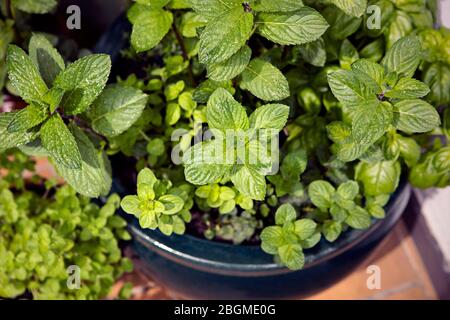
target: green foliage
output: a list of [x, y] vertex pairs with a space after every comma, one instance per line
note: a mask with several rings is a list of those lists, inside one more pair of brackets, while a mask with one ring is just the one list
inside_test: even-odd
[[[69, 186], [62, 186], [53, 191], [53, 183], [46, 183], [47, 190], [38, 185], [23, 185], [22, 170], [27, 169], [32, 170], [33, 165], [24, 154], [15, 152], [9, 155], [14, 157], [14, 161], [2, 159], [1, 166], [8, 169], [8, 175], [0, 179], [0, 298], [16, 298], [28, 293], [35, 299], [98, 299], [107, 295], [115, 281], [125, 272], [130, 272], [133, 264], [127, 258], [123, 258], [118, 244], [118, 240], [129, 240], [130, 236], [125, 229], [126, 221], [114, 214], [119, 205], [120, 198], [113, 193], [102, 207], [90, 202], [89, 198], [80, 196]], [[76, 290], [68, 287], [72, 275], [71, 266], [79, 267], [80, 287]], [[42, 183], [36, 176], [29, 182]]]
[[159, 180], [150, 169], [146, 168], [139, 172], [137, 180], [137, 195], [130, 195], [123, 198], [121, 202], [121, 206], [124, 211], [137, 217], [142, 228], [148, 228], [153, 230], [157, 228], [163, 233], [170, 236], [172, 233], [183, 234], [185, 230], [185, 222], [190, 222], [190, 215], [189, 210], [193, 203], [189, 201], [190, 186], [186, 185], [176, 187], [172, 187], [172, 183], [168, 180]]
[[[206, 111], [207, 122], [210, 129], [214, 130], [215, 139], [197, 144], [187, 150], [183, 157], [183, 162], [185, 166], [185, 175], [188, 182], [199, 185], [210, 184], [226, 177], [231, 180], [239, 192], [256, 200], [263, 200], [266, 190], [265, 176], [270, 171], [273, 164], [271, 159], [267, 157], [261, 140], [253, 137], [253, 133], [260, 131], [269, 137], [279, 132], [284, 126], [287, 120], [289, 109], [286, 105], [266, 105], [259, 108], [248, 118], [244, 108], [236, 101], [230, 93], [223, 89], [217, 89], [209, 99]], [[230, 144], [226, 138], [229, 133], [239, 141]]]
[[302, 268], [305, 262], [305, 258], [303, 250], [313, 247], [320, 241], [321, 235], [317, 228], [317, 224], [311, 219], [297, 219], [297, 213], [294, 207], [290, 204], [284, 204], [277, 209], [275, 216], [276, 225], [264, 228], [261, 234], [261, 247], [264, 251], [277, 257], [283, 265], [293, 270], [297, 270]]
[[30, 56], [14, 44], [8, 47], [7, 64], [10, 83], [19, 96], [29, 105], [20, 111], [2, 114], [0, 125], [1, 142], [0, 151], [15, 147], [23, 147], [31, 154], [42, 148], [42, 153], [48, 156], [54, 164], [59, 174], [81, 194], [92, 197], [108, 194], [111, 184], [111, 178], [109, 161], [98, 147], [98, 141], [102, 136], [88, 136], [82, 129], [89, 130], [78, 115], [86, 113], [95, 131], [106, 136], [114, 136], [129, 128], [139, 118], [146, 103], [146, 96], [138, 90], [117, 86], [112, 86], [103, 91], [109, 75], [111, 64], [109, 56], [98, 54], [90, 55], [80, 59], [66, 67], [63, 59], [46, 38], [40, 35], [33, 35], [29, 45]]

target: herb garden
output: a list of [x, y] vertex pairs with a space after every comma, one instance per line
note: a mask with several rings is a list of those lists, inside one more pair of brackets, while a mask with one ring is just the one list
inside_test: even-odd
[[[165, 238], [186, 248], [189, 241], [200, 241], [206, 251], [210, 242], [220, 247], [229, 264], [235, 259], [226, 255], [237, 247], [250, 248], [272, 269], [298, 275], [312, 267], [313, 256], [343, 251], [343, 240], [366, 236], [386, 219], [396, 220], [406, 205], [410, 186], [421, 188], [450, 186], [450, 31], [438, 26], [435, 1], [415, 0], [246, 0], [134, 0], [118, 23], [121, 37], [126, 36], [126, 46], [111, 34], [105, 36], [115, 50], [97, 48], [71, 59], [64, 55], [58, 37], [26, 27], [29, 16], [53, 13], [57, 0], [4, 0], [0, 25], [0, 85], [5, 103], [14, 106], [0, 113], [0, 298], [93, 299], [104, 298], [122, 273], [132, 271], [132, 262], [123, 255], [123, 248], [140, 237], [149, 252]], [[37, 175], [33, 160], [46, 158], [61, 178], [47, 180]], [[67, 268], [72, 265], [79, 267], [81, 280], [79, 291], [67, 288]], [[136, 251], [151, 265], [141, 248]], [[403, 197], [405, 204], [394, 204]], [[126, 297], [127, 285], [120, 296]]]

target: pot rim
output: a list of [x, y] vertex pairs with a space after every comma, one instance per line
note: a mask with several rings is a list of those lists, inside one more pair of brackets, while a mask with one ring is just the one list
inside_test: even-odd
[[[188, 234], [180, 235], [165, 236], [161, 232], [140, 228], [138, 221], [134, 216], [128, 226], [135, 240], [148, 249], [176, 263], [201, 271], [237, 276], [269, 276], [302, 271], [328, 261], [338, 256], [367, 239], [385, 224], [389, 223], [389, 217], [399, 210], [404, 211], [410, 196], [411, 188], [406, 179], [402, 179], [397, 189], [385, 207], [386, 217], [380, 220], [372, 219], [373, 223], [368, 229], [362, 230], [350, 229], [346, 231], [333, 243], [329, 243], [322, 238], [319, 244], [314, 248], [305, 250], [305, 265], [301, 270], [293, 271], [274, 262], [272, 256], [266, 253], [257, 245], [236, 245], [199, 238]], [[201, 254], [208, 251], [208, 257]]]

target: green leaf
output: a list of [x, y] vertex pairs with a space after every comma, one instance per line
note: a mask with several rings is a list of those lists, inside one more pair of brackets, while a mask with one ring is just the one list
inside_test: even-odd
[[301, 45], [297, 46], [298, 49], [303, 59], [307, 62], [314, 66], [318, 67], [322, 67], [325, 65], [327, 57], [325, 47], [325, 43], [322, 37], [318, 39], [318, 40]]
[[234, 94], [235, 90], [232, 85], [232, 81], [224, 81], [220, 82], [214, 81], [210, 79], [205, 80], [207, 81], [202, 82], [194, 92], [193, 95], [194, 100], [199, 103], [207, 103], [208, 99], [217, 88], [222, 88], [226, 89], [230, 93]]
[[412, 35], [400, 39], [388, 50], [385, 56], [382, 61], [382, 65], [384, 66], [387, 72], [395, 72], [401, 77], [405, 77], [409, 78], [413, 76], [416, 70], [419, 65], [421, 58], [420, 54], [421, 50], [421, 45], [419, 40], [416, 35]]
[[356, 17], [361, 17], [365, 12], [367, 5], [367, 0], [331, 0], [331, 2], [343, 11], [348, 15]]
[[193, 38], [197, 37], [197, 29], [205, 26], [207, 22], [204, 17], [201, 16], [194, 12], [188, 12], [183, 15], [180, 30], [183, 36], [187, 38]]
[[390, 20], [389, 26], [385, 32], [387, 34], [386, 39], [386, 47], [391, 48], [397, 41], [406, 36], [412, 32], [414, 28], [412, 21], [410, 17], [406, 12], [399, 10], [394, 10], [392, 17], [388, 20]]
[[191, 164], [186, 164], [184, 172], [186, 180], [187, 181], [195, 185], [203, 185], [215, 182], [223, 177], [224, 174], [230, 171], [230, 166], [226, 165], [214, 164], [207, 164], [201, 163], [199, 164], [193, 163]]
[[236, 77], [243, 72], [250, 62], [252, 50], [247, 46], [243, 46], [239, 51], [228, 59], [226, 61], [208, 66], [208, 77], [215, 81], [223, 81], [230, 80]]
[[342, 122], [338, 121], [334, 121], [327, 125], [327, 130], [328, 136], [333, 142], [338, 143], [342, 143], [348, 138], [351, 136], [351, 127]]
[[337, 194], [343, 198], [348, 200], [352, 200], [358, 195], [359, 191], [359, 187], [357, 182], [353, 181], [347, 181], [347, 182], [340, 184], [337, 190]]
[[166, 210], [162, 213], [169, 215], [175, 214], [182, 210], [183, 209], [184, 203], [183, 199], [178, 196], [174, 195], [163, 195], [157, 200], [163, 204]]
[[279, 0], [275, 2], [276, 1], [268, 0], [258, 0], [253, 7], [254, 10], [258, 12], [287, 12], [296, 11], [302, 8], [304, 5], [301, 0]]
[[342, 231], [342, 224], [339, 222], [328, 220], [329, 221], [325, 221], [322, 227], [322, 231], [325, 237], [329, 242], [333, 242], [338, 238]]
[[201, 35], [200, 40], [199, 59], [201, 63], [208, 65], [225, 61], [235, 54], [245, 43], [249, 38], [251, 34], [253, 26], [253, 14], [245, 11], [242, 6], [238, 6], [229, 10], [222, 15], [214, 19], [214, 22], [207, 25]]
[[133, 47], [138, 53], [152, 49], [160, 42], [169, 31], [173, 22], [173, 16], [171, 12], [160, 9], [152, 9], [151, 7], [141, 6], [139, 12], [132, 16], [128, 16], [133, 25], [131, 37], [131, 43]]
[[304, 254], [303, 254], [301, 245], [295, 244], [286, 244], [278, 249], [278, 253], [283, 264], [287, 267], [292, 270], [298, 270], [302, 268], [304, 264], [305, 260]]
[[221, 15], [225, 12], [229, 11], [231, 8], [238, 7], [242, 5], [242, 0], [187, 0], [191, 7], [199, 14], [209, 20], [213, 20]]
[[288, 222], [293, 222], [297, 217], [297, 213], [295, 209], [291, 204], [287, 203], [282, 205], [277, 209], [277, 210], [275, 214], [275, 222], [276, 224], [281, 226]]
[[339, 40], [343, 40], [348, 37], [355, 33], [360, 27], [362, 23], [362, 17], [353, 17], [340, 10], [336, 10], [336, 7], [330, 6], [321, 11], [321, 13], [327, 21], [331, 27], [326, 34], [329, 40], [334, 39]]
[[308, 188], [308, 193], [311, 200], [314, 205], [320, 209], [324, 211], [331, 207], [333, 201], [332, 198], [336, 190], [329, 182], [320, 180], [316, 180], [311, 183]]
[[35, 139], [38, 135], [36, 131], [26, 131], [14, 132], [12, 133], [7, 130], [8, 126], [15, 116], [16, 112], [7, 112], [3, 113], [0, 113], [0, 152], [3, 152], [8, 149], [25, 145]]
[[154, 186], [154, 185], [158, 180], [153, 172], [149, 168], [145, 168], [141, 170], [140, 171], [137, 177], [137, 183], [140, 184], [146, 184], [152, 187]]
[[207, 121], [210, 128], [224, 131], [228, 129], [237, 130], [245, 130], [249, 128], [249, 120], [244, 107], [239, 104], [228, 91], [222, 88], [218, 88], [209, 98], [206, 110]]
[[139, 223], [142, 228], [148, 228], [153, 230], [157, 228], [158, 226], [158, 224], [156, 218], [156, 213], [153, 211], [145, 211], [139, 214]]
[[392, 90], [386, 92], [385, 96], [389, 98], [400, 99], [409, 99], [420, 98], [426, 96], [430, 91], [429, 87], [424, 83], [415, 79], [405, 78], [401, 78], [397, 83]]
[[278, 248], [282, 246], [284, 243], [283, 230], [281, 227], [277, 226], [270, 226], [263, 229], [260, 236], [262, 242], [261, 245], [262, 250], [270, 254], [277, 254], [278, 252]]
[[377, 102], [375, 94], [374, 87], [368, 83], [359, 78], [357, 74], [351, 71], [345, 70], [340, 70], [328, 74], [328, 83], [335, 97], [346, 106], [353, 107], [364, 105], [368, 103], [373, 103]]
[[38, 35], [34, 34], [31, 39], [29, 45], [29, 54], [31, 59], [34, 63], [48, 87], [51, 87], [54, 81], [58, 74], [62, 72], [65, 68], [65, 63], [63, 59], [47, 38], [42, 35]]
[[279, 44], [286, 45], [302, 44], [314, 41], [321, 37], [325, 32], [329, 26], [325, 19], [314, 9], [307, 7], [301, 7], [298, 11], [286, 13], [262, 13], [258, 14], [258, 18], [256, 24], [258, 27], [258, 31], [261, 35], [274, 42]]
[[259, 98], [266, 101], [278, 101], [287, 98], [290, 94], [288, 82], [281, 71], [268, 62], [258, 58], [251, 61], [242, 74], [242, 80], [240, 84], [241, 88], [249, 91], [254, 95]]
[[29, 13], [38, 14], [42, 14], [47, 13], [54, 9], [57, 5], [57, 0], [12, 0], [12, 5], [16, 8], [22, 11]]
[[180, 106], [176, 103], [170, 103], [168, 104], [167, 105], [167, 109], [166, 113], [165, 120], [166, 125], [171, 126], [177, 123], [179, 120], [181, 116], [181, 110]]
[[20, 97], [29, 103], [33, 101], [39, 101], [46, 93], [48, 89], [39, 72], [28, 55], [20, 48], [14, 45], [10, 45], [8, 48], [8, 52], [6, 61], [8, 70], [8, 74], [12, 87], [16, 90]]
[[317, 231], [312, 235], [312, 236], [307, 239], [300, 241], [301, 247], [304, 249], [308, 249], [312, 248], [318, 244], [320, 242], [321, 238], [321, 233]]
[[266, 190], [266, 184], [265, 177], [259, 173], [256, 167], [251, 165], [243, 165], [238, 168], [236, 172], [232, 175], [231, 180], [240, 193], [246, 196], [250, 197], [255, 200], [263, 200], [265, 196]]
[[424, 72], [423, 77], [423, 81], [430, 87], [431, 91], [428, 97], [434, 103], [439, 105], [446, 104], [450, 104], [450, 66], [442, 63], [432, 63]]
[[317, 225], [313, 220], [309, 219], [301, 219], [294, 222], [294, 231], [297, 236], [302, 240], [305, 240], [311, 237], [315, 232]]
[[60, 166], [70, 169], [81, 169], [82, 165], [82, 159], [76, 142], [72, 134], [64, 123], [59, 114], [54, 114], [43, 124], [40, 130], [41, 141], [44, 147], [49, 153], [50, 157]]
[[134, 195], [128, 195], [123, 198], [121, 202], [121, 207], [126, 213], [131, 214], [137, 216], [139, 215], [141, 211], [140, 206], [140, 201], [138, 197]]
[[352, 133], [354, 140], [357, 144], [372, 144], [382, 137], [393, 121], [393, 116], [392, 107], [389, 103], [383, 102], [376, 102], [367, 105], [357, 111], [352, 122]]
[[63, 89], [65, 92], [62, 102], [64, 108], [64, 112], [69, 115], [78, 114], [86, 111], [103, 90], [108, 79], [111, 67], [111, 61], [109, 56], [104, 54], [94, 54], [82, 58], [69, 65], [66, 70], [58, 75], [54, 82], [54, 86]]
[[8, 126], [8, 132], [12, 133], [15, 132], [24, 131], [32, 128], [40, 124], [47, 119], [48, 115], [48, 107], [44, 105], [36, 103], [31, 103], [30, 105], [23, 109], [15, 113], [14, 112], [14, 117]]
[[79, 193], [86, 196], [95, 198], [100, 196], [108, 194], [112, 184], [110, 163], [105, 153], [96, 149], [91, 141], [85, 133], [80, 129], [73, 125], [70, 125], [70, 129], [75, 139], [77, 146], [80, 151], [82, 161], [81, 165], [81, 169], [72, 169], [62, 165], [57, 162], [54, 163], [58, 172], [64, 179], [68, 183]]
[[395, 161], [381, 161], [372, 163], [360, 162], [355, 169], [355, 178], [363, 184], [365, 194], [368, 195], [375, 196], [383, 194], [389, 194], [395, 191], [399, 182], [401, 172], [401, 168], [399, 163]]
[[285, 180], [293, 180], [291, 179], [299, 180], [300, 174], [304, 172], [306, 168], [307, 164], [307, 155], [304, 150], [300, 149], [290, 153], [284, 158], [280, 169], [282, 176]]
[[339, 57], [340, 65], [342, 69], [350, 70], [353, 63], [359, 59], [359, 55], [357, 50], [353, 45], [348, 39], [344, 39], [344, 40], [341, 45], [339, 52]]
[[400, 136], [398, 136], [397, 141], [399, 145], [400, 153], [401, 156], [404, 160], [408, 167], [412, 167], [413, 166], [419, 161], [421, 154], [421, 149], [417, 142], [414, 139]]
[[347, 218], [345, 221], [348, 225], [355, 229], [365, 229], [371, 226], [371, 219], [370, 215], [367, 211], [362, 208], [358, 206], [356, 206], [354, 210], [350, 210]]
[[285, 127], [289, 114], [289, 107], [285, 105], [279, 104], [270, 104], [259, 107], [255, 110], [251, 115], [249, 119], [250, 123], [250, 127], [256, 129], [274, 129], [280, 131]]
[[399, 102], [394, 105], [394, 124], [396, 128], [405, 132], [412, 132], [416, 133], [429, 132], [440, 125], [440, 118], [438, 113], [433, 106], [422, 100], [416, 99], [404, 100]]
[[110, 85], [101, 93], [88, 110], [87, 115], [91, 122], [93, 129], [97, 132], [107, 137], [113, 137], [122, 133], [133, 125], [140, 117], [146, 105], [147, 99], [147, 95], [142, 93], [142, 91], [130, 87], [126, 87], [118, 85]]

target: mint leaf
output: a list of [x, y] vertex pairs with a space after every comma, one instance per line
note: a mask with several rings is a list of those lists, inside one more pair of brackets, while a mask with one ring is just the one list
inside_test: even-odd
[[345, 221], [348, 225], [355, 229], [365, 229], [371, 226], [371, 217], [369, 213], [364, 209], [359, 206], [357, 206], [352, 210], [348, 212], [349, 214]]
[[164, 195], [159, 198], [158, 197], [158, 201], [162, 203], [164, 205], [165, 209], [164, 214], [168, 215], [172, 215], [178, 213], [182, 209], [184, 205], [184, 201], [179, 196], [173, 195], [167, 194], [169, 195]]
[[209, 127], [215, 129], [224, 130], [231, 129], [238, 130], [236, 129], [246, 130], [249, 126], [249, 121], [245, 110], [233, 97], [228, 91], [222, 88], [219, 88], [213, 93], [209, 99], [206, 110], [206, 115]]
[[377, 102], [366, 105], [364, 108], [359, 108], [355, 113], [352, 123], [352, 135], [356, 144], [367, 144], [369, 145], [375, 143], [378, 139], [382, 137], [392, 123], [393, 119], [392, 106], [386, 102]]
[[325, 65], [327, 57], [325, 47], [325, 43], [322, 37], [318, 39], [318, 40], [301, 45], [297, 46], [302, 58], [307, 62], [314, 66], [318, 67], [322, 67]]
[[49, 153], [50, 157], [54, 160], [56, 164], [69, 169], [81, 169], [81, 156], [76, 142], [73, 136], [61, 118], [59, 114], [54, 114], [44, 123], [40, 129], [40, 135], [43, 146]]
[[360, 59], [355, 62], [351, 65], [352, 70], [355, 70], [366, 74], [367, 75], [379, 85], [383, 85], [385, 76], [384, 68], [379, 64], [374, 62], [367, 59]]
[[244, 46], [235, 54], [227, 60], [218, 64], [208, 65], [208, 77], [215, 81], [223, 81], [230, 80], [242, 73], [249, 63], [250, 61], [252, 51], [248, 46]]
[[367, 0], [331, 0], [331, 2], [343, 11], [348, 15], [356, 17], [361, 17], [365, 12], [367, 5]]
[[248, 196], [255, 200], [263, 200], [265, 196], [266, 192], [266, 184], [265, 177], [259, 173], [257, 168], [252, 165], [242, 165], [237, 168], [235, 173], [232, 175], [231, 180], [241, 194]]
[[328, 220], [329, 221], [325, 221], [322, 227], [322, 232], [324, 235], [327, 241], [332, 242], [333, 242], [338, 238], [342, 231], [342, 225], [341, 223], [336, 221]]
[[423, 77], [423, 81], [430, 87], [431, 91], [428, 97], [433, 102], [439, 105], [444, 104], [448, 104], [450, 101], [450, 66], [442, 63], [432, 63], [424, 72]]
[[36, 34], [32, 36], [29, 45], [29, 54], [31, 59], [34, 63], [48, 87], [51, 87], [54, 81], [58, 74], [62, 72], [65, 68], [65, 64], [63, 59], [56, 49], [52, 45], [49, 40], [42, 35], [36, 35]]
[[7, 150], [12, 148], [21, 146], [26, 144], [37, 138], [38, 134], [36, 131], [29, 131], [9, 132], [7, 129], [9, 125], [14, 118], [17, 112], [8, 112], [6, 113], [0, 113], [0, 152], [3, 152]]
[[55, 8], [57, 4], [57, 0], [12, 0], [12, 5], [16, 8], [20, 10], [28, 13], [41, 14], [47, 13], [54, 9]]
[[315, 232], [317, 225], [313, 220], [309, 219], [301, 219], [294, 222], [294, 231], [296, 235], [301, 239], [299, 240], [305, 240], [311, 237]]
[[268, 0], [258, 0], [253, 7], [255, 11], [260, 12], [290, 12], [300, 10], [304, 5], [301, 0], [280, 0], [276, 1]]
[[87, 112], [87, 115], [91, 121], [92, 126], [95, 131], [107, 137], [113, 137], [122, 133], [133, 125], [140, 117], [146, 105], [147, 99], [147, 95], [143, 94], [140, 90], [129, 87], [125, 87], [118, 85], [111, 85], [106, 88], [94, 102]]
[[8, 126], [8, 132], [12, 133], [13, 132], [24, 131], [32, 128], [42, 123], [49, 116], [48, 111], [48, 107], [45, 105], [37, 103], [31, 103], [30, 105], [14, 114], [14, 117]]
[[287, 98], [290, 94], [288, 82], [281, 71], [268, 62], [258, 58], [251, 61], [242, 74], [242, 80], [240, 84], [241, 88], [249, 91], [254, 95], [259, 98], [266, 101], [278, 101]]
[[290, 153], [284, 158], [280, 169], [282, 176], [285, 180], [299, 180], [300, 174], [304, 172], [306, 168], [307, 164], [307, 155], [304, 150], [300, 149]]
[[29, 103], [33, 101], [39, 101], [48, 90], [47, 86], [41, 77], [37, 69], [28, 55], [20, 48], [14, 45], [10, 45], [8, 48], [7, 59], [8, 76], [14, 89], [15, 89], [22, 99]]
[[260, 13], [256, 22], [258, 27], [258, 31], [261, 35], [274, 42], [279, 44], [286, 45], [302, 44], [314, 41], [321, 37], [325, 32], [329, 26], [325, 19], [314, 9], [307, 7], [301, 7], [298, 11], [286, 13]]
[[396, 72], [400, 77], [405, 77], [409, 78], [413, 76], [416, 70], [419, 65], [421, 58], [420, 54], [421, 50], [421, 45], [419, 40], [417, 36], [413, 35], [399, 39], [388, 51], [382, 61], [382, 64], [385, 68], [387, 72]]
[[221, 178], [222, 178], [224, 174], [230, 171], [230, 166], [217, 164], [207, 164], [203, 163], [197, 164], [194, 163], [190, 164], [185, 164], [185, 168], [184, 172], [186, 180], [187, 181], [195, 185], [203, 185], [215, 182]]
[[87, 110], [87, 109], [102, 91], [105, 86], [108, 79], [111, 67], [111, 61], [109, 56], [104, 54], [94, 54], [82, 58], [69, 65], [66, 70], [58, 75], [54, 82], [54, 86], [63, 89], [65, 93], [61, 103], [64, 107], [64, 112], [69, 115], [79, 114]]
[[241, 6], [242, 2], [241, 0], [187, 0], [191, 7], [199, 14], [205, 18], [209, 20], [213, 20], [224, 13], [235, 7]]
[[201, 63], [209, 65], [222, 62], [228, 59], [236, 53], [245, 43], [249, 39], [253, 26], [253, 14], [245, 11], [241, 6], [239, 6], [231, 9], [215, 19], [213, 23], [209, 23], [202, 32], [200, 39], [199, 59]]
[[313, 204], [320, 209], [324, 211], [331, 207], [332, 203], [332, 197], [336, 191], [334, 187], [327, 181], [318, 180], [311, 183], [308, 188], [308, 194]]
[[264, 228], [260, 236], [262, 243], [261, 242], [261, 247], [263, 251], [269, 254], [278, 254], [278, 248], [282, 246], [284, 244], [283, 231], [282, 227], [278, 226], [270, 226], [265, 228]]
[[409, 99], [420, 98], [426, 96], [430, 91], [429, 87], [424, 83], [415, 79], [407, 78], [401, 78], [397, 83], [392, 90], [386, 92], [385, 96], [389, 98], [398, 99]]
[[304, 254], [303, 254], [301, 245], [295, 244], [287, 244], [278, 248], [278, 253], [282, 262], [290, 269], [293, 270], [297, 270], [302, 268], [304, 264], [305, 260]]
[[389, 194], [395, 191], [399, 182], [401, 172], [401, 168], [399, 163], [395, 161], [381, 161], [372, 163], [360, 162], [355, 169], [355, 178], [364, 185], [364, 191], [366, 195], [375, 196], [383, 194]]
[[373, 103], [377, 102], [373, 86], [359, 78], [357, 74], [351, 71], [345, 70], [342, 70], [334, 72], [328, 74], [328, 83], [335, 97], [346, 106], [351, 107], [355, 107], [369, 103]]
[[297, 213], [295, 209], [291, 204], [287, 203], [282, 205], [277, 209], [275, 216], [275, 222], [276, 224], [281, 226], [288, 222], [293, 222], [297, 217]]
[[95, 149], [94, 145], [85, 133], [80, 129], [74, 125], [70, 125], [70, 131], [76, 141], [76, 145], [81, 155], [81, 168], [70, 168], [57, 161], [54, 162], [58, 173], [79, 193], [86, 196], [95, 198], [101, 195], [107, 195], [110, 189], [112, 181], [111, 176], [111, 169], [109, 161], [105, 153]]
[[250, 123], [250, 127], [256, 129], [274, 129], [278, 132], [282, 130], [285, 126], [289, 115], [289, 107], [285, 105], [279, 104], [269, 104], [260, 107], [255, 110], [251, 115], [249, 119]]
[[173, 22], [173, 16], [171, 12], [160, 9], [153, 9], [150, 7], [140, 5], [136, 13], [132, 14], [129, 13], [128, 17], [130, 20], [133, 26], [131, 37], [131, 43], [133, 47], [138, 53], [152, 49], [160, 42], [169, 31]]
[[409, 133], [419, 133], [431, 131], [440, 125], [440, 116], [433, 106], [422, 100], [416, 99], [404, 100], [399, 102], [394, 105], [394, 124], [397, 129]]

